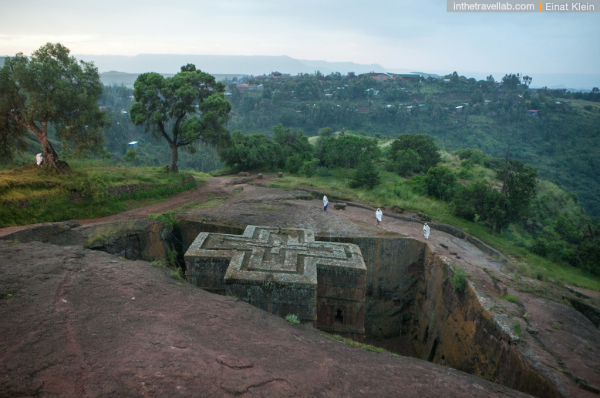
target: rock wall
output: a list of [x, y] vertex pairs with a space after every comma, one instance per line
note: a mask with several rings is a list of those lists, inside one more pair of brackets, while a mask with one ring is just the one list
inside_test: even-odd
[[321, 236], [318, 240], [354, 243], [360, 247], [368, 270], [367, 295], [367, 308], [365, 318], [366, 342], [405, 355], [415, 356], [421, 359], [454, 368], [532, 395], [543, 397], [564, 397], [552, 380], [553, 376], [524, 355], [518, 345], [518, 340], [506, 333], [482, 305], [471, 284], [464, 293], [454, 291], [448, 279], [454, 272], [450, 263], [425, 244], [409, 238], [367, 237], [354, 238]]
[[551, 380], [552, 376], [526, 358], [518, 347], [519, 342], [505, 332], [494, 320], [488, 311], [484, 309], [471, 284], [463, 293], [454, 291], [448, 279], [452, 276], [453, 270], [448, 262], [428, 246], [426, 246], [423, 267], [424, 279], [415, 301], [415, 310], [418, 320], [413, 332], [417, 336], [412, 340], [417, 356], [422, 359], [454, 368], [506, 386], [521, 391], [540, 397], [559, 397], [563, 396]]

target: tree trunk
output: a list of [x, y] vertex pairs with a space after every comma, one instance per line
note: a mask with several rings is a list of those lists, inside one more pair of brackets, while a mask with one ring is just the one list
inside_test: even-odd
[[70, 167], [67, 163], [60, 160], [58, 155], [48, 140], [46, 135], [41, 135], [37, 137], [39, 141], [43, 148], [43, 161], [42, 166], [49, 170], [55, 170], [61, 174], [70, 171]]
[[171, 155], [171, 157], [170, 172], [175, 173], [179, 172], [178, 171], [178, 164], [177, 166], [178, 160], [178, 148], [176, 144], [172, 144], [174, 145], [170, 145]]

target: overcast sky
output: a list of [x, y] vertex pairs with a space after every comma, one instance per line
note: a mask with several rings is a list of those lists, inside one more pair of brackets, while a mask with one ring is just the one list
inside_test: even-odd
[[600, 13], [538, 13], [447, 13], [445, 0], [386, 1], [318, 0], [287, 1], [283, 0], [218, 0], [210, 1], [106, 0], [96, 1], [0, 0], [0, 55], [13, 55], [18, 52], [30, 53], [47, 42], [59, 42], [71, 49], [73, 54], [99, 54], [134, 55], [142, 53], [157, 54], [283, 55], [301, 59], [317, 59], [331, 61], [349, 61], [366, 64], [377, 63], [389, 69], [397, 68], [424, 71], [452, 71], [471, 72], [502, 71], [528, 74], [543, 73], [600, 73]]

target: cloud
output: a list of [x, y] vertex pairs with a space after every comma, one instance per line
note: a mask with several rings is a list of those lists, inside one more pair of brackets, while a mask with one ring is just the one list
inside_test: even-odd
[[479, 70], [504, 69], [510, 71], [595, 73], [600, 62], [600, 53], [591, 49], [600, 48], [600, 25], [595, 14], [503, 14], [499, 13], [477, 14], [447, 13], [445, 2], [437, 0], [413, 1], [382, 1], [371, 3], [354, 0], [319, 0], [291, 1], [243, 0], [198, 1], [176, 0], [167, 2], [158, 0], [126, 1], [107, 0], [102, 2], [24, 0], [5, 4], [0, 18], [0, 54], [30, 53], [48, 41], [63, 43], [75, 53], [134, 55], [140, 53], [274, 55], [288, 55], [295, 58], [382, 64], [387, 67], [426, 70]]

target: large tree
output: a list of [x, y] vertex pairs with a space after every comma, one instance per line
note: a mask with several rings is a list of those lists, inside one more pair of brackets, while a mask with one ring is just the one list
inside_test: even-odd
[[399, 136], [391, 145], [389, 154], [390, 158], [393, 162], [401, 162], [407, 151], [412, 150], [418, 154], [418, 167], [416, 166], [413, 170], [417, 172], [427, 172], [431, 167], [435, 167], [441, 158], [434, 140], [431, 136], [423, 134], [404, 134]]
[[54, 125], [57, 137], [66, 143], [72, 145], [76, 153], [83, 153], [102, 149], [105, 116], [99, 109], [97, 101], [102, 96], [102, 87], [97, 69], [92, 63], [80, 62], [69, 56], [70, 50], [60, 44], [47, 43], [29, 57], [19, 53], [13, 58], [6, 58], [4, 66], [0, 70], [0, 120], [5, 120], [0, 124], [1, 136], [16, 138], [22, 134], [22, 128], [32, 132], [43, 146], [44, 165], [48, 168], [63, 172], [68, 169], [68, 165], [60, 160], [48, 137], [49, 126]]
[[221, 150], [230, 143], [230, 136], [225, 126], [231, 106], [224, 96], [225, 86], [221, 83], [217, 83], [212, 75], [199, 70], [192, 64], [181, 67], [181, 71], [171, 78], [165, 78], [157, 73], [145, 73], [139, 76], [134, 85], [134, 95], [135, 101], [130, 108], [130, 118], [135, 125], [141, 125], [157, 139], [164, 138], [167, 142], [171, 151], [171, 159], [170, 172], [178, 172], [178, 148], [187, 147], [192, 153], [196, 151], [199, 142], [214, 146]]

